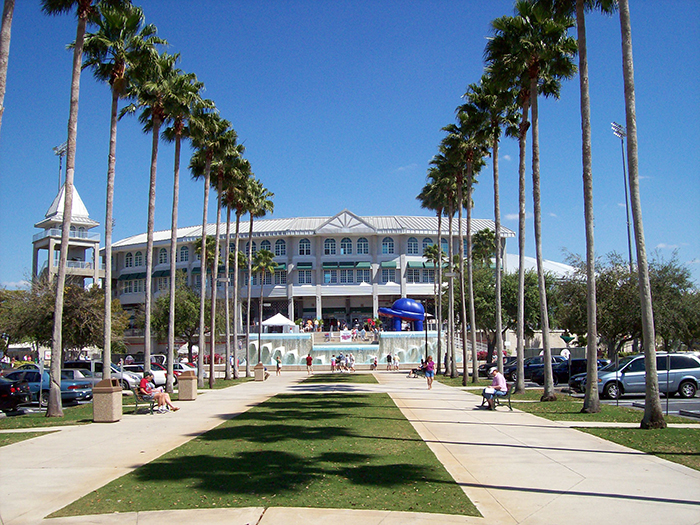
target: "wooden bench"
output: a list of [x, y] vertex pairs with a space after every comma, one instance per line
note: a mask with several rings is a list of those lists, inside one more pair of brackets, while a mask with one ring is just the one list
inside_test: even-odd
[[150, 399], [145, 398], [140, 392], [138, 387], [131, 388], [134, 395], [135, 403], [135, 407], [134, 414], [138, 414], [139, 403], [145, 405], [149, 405], [149, 411], [152, 416], [154, 412], [155, 398], [151, 397]]
[[494, 407], [498, 407], [507, 400], [508, 408], [512, 411], [511, 399], [511, 395], [512, 391], [515, 387], [515, 383], [508, 385], [507, 392], [505, 396], [495, 396], [494, 398], [495, 404], [494, 402]]

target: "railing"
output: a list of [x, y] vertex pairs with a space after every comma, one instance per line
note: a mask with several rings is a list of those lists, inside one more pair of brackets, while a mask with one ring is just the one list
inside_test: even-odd
[[[99, 241], [100, 237], [100, 233], [95, 233], [84, 231], [72, 231], [68, 234], [70, 239], [78, 239], [95, 240]], [[61, 237], [62, 233], [62, 229], [50, 229], [43, 232], [38, 233], [33, 236], [33, 242], [47, 237]]]

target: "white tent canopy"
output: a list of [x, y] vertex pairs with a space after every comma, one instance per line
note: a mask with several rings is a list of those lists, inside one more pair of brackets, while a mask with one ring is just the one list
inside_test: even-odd
[[288, 326], [292, 327], [296, 324], [290, 320], [283, 315], [279, 313], [261, 323], [264, 326]]

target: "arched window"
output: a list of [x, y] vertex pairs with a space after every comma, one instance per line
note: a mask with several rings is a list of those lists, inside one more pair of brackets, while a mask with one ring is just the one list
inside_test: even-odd
[[280, 239], [278, 239], [275, 243], [275, 248], [274, 252], [275, 256], [285, 256], [286, 254], [286, 244], [284, 240]]
[[139, 251], [135, 253], [134, 260], [134, 266], [138, 267], [143, 266], [143, 257], [142, 252]]
[[422, 247], [424, 253], [425, 249], [434, 244], [432, 239], [425, 237], [422, 242]]
[[358, 239], [357, 244], [357, 254], [362, 255], [370, 254], [369, 253], [369, 243], [367, 239], [363, 237]]
[[189, 260], [189, 247], [187, 246], [182, 246], [180, 249], [180, 262], [188, 262]]
[[324, 242], [324, 255], [335, 255], [336, 253], [336, 241], [333, 239], [326, 239]]
[[340, 247], [340, 254], [343, 255], [352, 255], [352, 241], [348, 238], [346, 237], [341, 240]]
[[394, 242], [392, 238], [390, 237], [385, 237], [382, 241], [382, 254], [393, 254], [394, 252]]
[[167, 251], [164, 247], [159, 250], [158, 260], [158, 264], [167, 264], [168, 262]]
[[299, 241], [299, 255], [311, 255], [311, 244], [309, 240], [305, 238]]
[[419, 255], [418, 242], [418, 241], [415, 237], [411, 237], [408, 239], [407, 246], [407, 254], [410, 255]]
[[263, 250], [271, 251], [271, 245], [270, 241], [267, 240], [263, 240], [260, 245], [260, 249]]
[[446, 238], [442, 238], [441, 243], [442, 246], [442, 250], [446, 256], [447, 255], [449, 254], [449, 243], [447, 239]]
[[[253, 241], [252, 244], [252, 256], [255, 256], [257, 249], [255, 241]], [[245, 248], [245, 252], [246, 256], [247, 256], [250, 245], [249, 241], [248, 243], [247, 241]]]
[[131, 252], [127, 252], [125, 256], [125, 267], [132, 267], [133, 265], [133, 256]]

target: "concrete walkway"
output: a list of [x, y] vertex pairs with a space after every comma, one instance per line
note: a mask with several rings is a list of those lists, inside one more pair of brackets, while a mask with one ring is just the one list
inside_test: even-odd
[[[460, 524], [657, 523], [671, 521], [676, 525], [700, 525], [700, 472], [622, 447], [570, 428], [568, 423], [553, 422], [504, 407], [495, 412], [476, 409], [480, 396], [436, 383], [429, 392], [423, 380], [407, 379], [405, 373], [376, 372], [380, 384], [301, 385], [304, 373], [288, 372], [261, 383], [252, 382], [201, 394], [196, 402], [180, 402], [181, 410], [175, 413], [136, 416], [126, 413], [120, 423], [62, 427], [60, 431], [0, 448], [0, 522], [4, 525], [27, 524], [84, 524], [213, 523], [274, 525], [317, 524]], [[387, 392], [482, 513], [482, 518], [399, 512], [298, 508], [255, 508], [146, 512], [52, 519], [44, 517], [110, 481], [117, 478], [280, 392]]]

